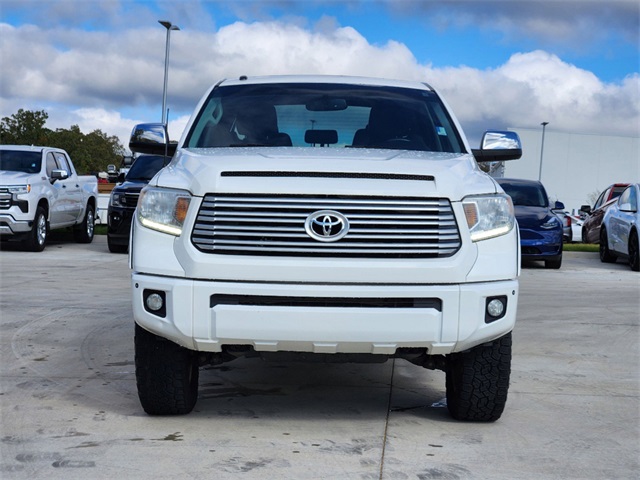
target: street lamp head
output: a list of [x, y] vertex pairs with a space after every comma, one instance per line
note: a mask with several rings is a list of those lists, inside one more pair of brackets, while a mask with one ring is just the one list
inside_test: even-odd
[[540, 124], [544, 127], [550, 123], [548, 122], [543, 122]]
[[164, 26], [167, 30], [180, 30], [180, 29], [177, 25], [173, 25], [170, 21], [164, 21], [160, 20], [157, 22]]

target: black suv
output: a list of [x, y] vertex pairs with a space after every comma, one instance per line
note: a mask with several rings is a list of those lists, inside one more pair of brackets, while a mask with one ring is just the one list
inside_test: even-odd
[[108, 209], [108, 226], [107, 237], [109, 251], [113, 253], [126, 253], [129, 246], [129, 238], [132, 219], [141, 190], [154, 176], [160, 170], [167, 164], [170, 158], [160, 155], [140, 155], [135, 161], [127, 173], [123, 183], [114, 187], [110, 199]]

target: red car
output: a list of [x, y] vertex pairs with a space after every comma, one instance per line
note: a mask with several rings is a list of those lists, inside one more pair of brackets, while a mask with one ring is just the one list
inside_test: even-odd
[[606, 188], [600, 195], [592, 208], [587, 205], [581, 206], [581, 210], [589, 215], [584, 222], [582, 228], [582, 243], [598, 244], [600, 240], [600, 230], [603, 218], [606, 211], [630, 184], [628, 183], [616, 183]]

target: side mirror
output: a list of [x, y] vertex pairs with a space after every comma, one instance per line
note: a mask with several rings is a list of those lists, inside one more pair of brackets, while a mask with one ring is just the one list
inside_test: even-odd
[[126, 176], [124, 172], [122, 173], [120, 173], [117, 178], [117, 183], [123, 183], [125, 180], [125, 176]]
[[477, 162], [487, 162], [513, 160], [521, 158], [522, 154], [522, 148], [520, 138], [516, 132], [506, 131], [487, 131], [483, 136], [481, 143], [480, 149], [473, 149], [472, 152]]
[[591, 206], [589, 205], [582, 205], [579, 210], [579, 211], [584, 213], [588, 215], [591, 213]]
[[556, 201], [553, 210], [563, 210], [565, 209], [565, 205], [562, 202]]
[[53, 183], [57, 180], [63, 180], [67, 178], [68, 178], [68, 173], [66, 170], [58, 169], [54, 169], [51, 173], [51, 183]]
[[177, 148], [177, 144], [169, 142], [169, 136], [165, 125], [160, 123], [151, 123], [147, 124], [138, 124], [133, 128], [129, 143], [129, 148], [132, 152], [150, 154], [173, 156]]

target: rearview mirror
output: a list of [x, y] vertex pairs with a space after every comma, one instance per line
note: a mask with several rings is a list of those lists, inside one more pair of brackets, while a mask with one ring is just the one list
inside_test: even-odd
[[347, 109], [347, 103], [345, 99], [339, 98], [332, 98], [325, 96], [316, 98], [309, 101], [306, 105], [306, 109], [310, 111], [336, 111], [343, 110]]

